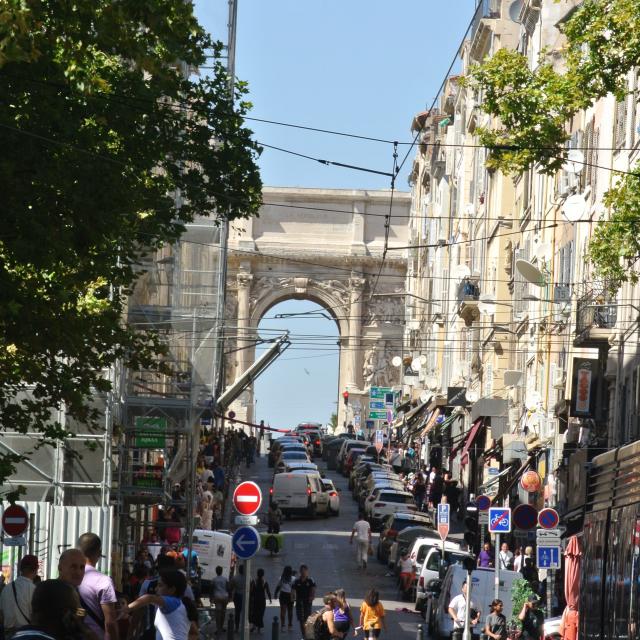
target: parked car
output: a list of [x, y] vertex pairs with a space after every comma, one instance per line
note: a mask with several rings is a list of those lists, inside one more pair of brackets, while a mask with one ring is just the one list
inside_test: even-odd
[[421, 537], [432, 537], [437, 540], [440, 540], [439, 533], [429, 527], [419, 526], [412, 526], [403, 530], [393, 538], [385, 538], [381, 532], [378, 545], [379, 546], [378, 557], [384, 562], [386, 561], [390, 568], [396, 568], [399, 560], [403, 554], [411, 549], [415, 540]]
[[338, 437], [331, 441], [327, 443], [323, 450], [323, 459], [325, 459], [327, 463], [327, 468], [330, 470], [335, 470], [337, 467], [337, 459], [340, 451], [346, 439]]
[[325, 490], [329, 496], [329, 511], [331, 515], [335, 516], [339, 516], [340, 506], [340, 497], [339, 492], [335, 486], [332, 480], [323, 477], [322, 482]]
[[309, 437], [310, 443], [314, 456], [322, 456], [323, 450], [323, 446], [322, 439], [321, 435], [319, 431], [310, 431], [305, 434]]
[[342, 473], [345, 460], [347, 455], [352, 449], [357, 448], [362, 448], [363, 442], [362, 440], [349, 439], [344, 441], [340, 450], [338, 454], [336, 466], [337, 471]]
[[413, 498], [413, 495], [403, 490], [386, 489], [381, 490], [376, 498], [371, 504], [368, 516], [372, 529], [379, 530], [384, 520], [388, 515], [401, 512], [406, 513], [417, 512], [417, 507]]
[[270, 492], [270, 499], [277, 503], [285, 516], [297, 514], [313, 517], [319, 514], [328, 515], [329, 507], [329, 497], [317, 472], [310, 473], [281, 473], [274, 476], [273, 483]]
[[[409, 527], [414, 527], [418, 526], [433, 529], [433, 523], [431, 518], [428, 514], [418, 513], [411, 513], [405, 512], [403, 513], [397, 513], [389, 515], [383, 522], [380, 531], [380, 539], [386, 539], [387, 541], [394, 540], [400, 532]], [[377, 550], [380, 551], [380, 545]]]
[[545, 620], [543, 630], [543, 636], [544, 640], [561, 640], [560, 625], [562, 620], [562, 616], [557, 616]]
[[354, 465], [357, 461], [359, 457], [363, 455], [365, 449], [353, 448], [348, 454], [344, 463], [343, 468], [343, 475], [348, 478]]
[[295, 461], [286, 463], [284, 470], [281, 472], [276, 469], [275, 473], [290, 472], [316, 472], [321, 475], [316, 464], [311, 462], [299, 462]]

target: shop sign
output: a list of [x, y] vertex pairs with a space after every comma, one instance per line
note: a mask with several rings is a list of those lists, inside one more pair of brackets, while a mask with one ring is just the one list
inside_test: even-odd
[[167, 420], [165, 417], [143, 417], [139, 416], [135, 418], [135, 446], [139, 448], [162, 449], [165, 447], [166, 438]]
[[466, 391], [466, 387], [447, 387], [447, 406], [454, 407], [458, 406], [463, 407], [467, 407]]
[[597, 359], [576, 358], [573, 358], [573, 370], [571, 404], [571, 415], [575, 417], [590, 418], [594, 416], [597, 390], [597, 383], [599, 371], [599, 364]]

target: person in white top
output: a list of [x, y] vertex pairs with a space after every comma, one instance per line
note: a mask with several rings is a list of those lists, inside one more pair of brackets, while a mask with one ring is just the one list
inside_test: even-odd
[[356, 561], [359, 567], [366, 569], [367, 565], [368, 551], [371, 544], [371, 529], [369, 524], [365, 519], [364, 513], [360, 512], [359, 518], [355, 523], [353, 527], [350, 540], [350, 544], [353, 544], [354, 537], [356, 537]]
[[400, 570], [401, 588], [403, 592], [408, 591], [412, 584], [415, 577], [413, 562], [410, 557], [409, 551], [405, 551], [399, 563]]
[[511, 570], [513, 567], [513, 561], [514, 555], [509, 549], [508, 543], [503, 543], [501, 546], [501, 550], [499, 553], [500, 566], [500, 570]]
[[39, 563], [38, 558], [33, 555], [24, 555], [19, 564], [19, 576], [14, 580], [5, 586], [0, 595], [0, 614], [2, 618], [1, 622], [4, 626], [5, 632], [5, 640], [11, 638], [17, 629], [23, 626], [31, 624], [32, 599], [35, 588], [34, 579], [37, 574]]
[[[461, 588], [461, 593], [453, 598], [449, 604], [448, 612], [453, 621], [454, 630], [451, 638], [461, 640], [464, 629], [467, 605], [467, 584], [465, 580]], [[476, 607], [472, 599], [469, 604], [470, 608], [470, 623], [471, 627], [479, 621], [481, 613]]]
[[155, 615], [156, 640], [181, 640], [194, 639], [198, 637], [198, 613], [194, 602], [184, 596], [187, 585], [186, 576], [178, 569], [163, 570], [159, 577], [156, 594], [144, 594], [128, 605], [129, 612], [152, 604], [157, 607]]

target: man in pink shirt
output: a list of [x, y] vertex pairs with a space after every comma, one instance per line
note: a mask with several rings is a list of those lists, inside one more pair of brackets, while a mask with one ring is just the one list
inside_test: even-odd
[[96, 567], [102, 556], [102, 547], [100, 538], [94, 533], [85, 533], [78, 539], [78, 547], [83, 554], [86, 562], [84, 577], [78, 589], [82, 607], [86, 612], [85, 623], [100, 640], [119, 640], [118, 633], [116, 606], [117, 599], [112, 579], [98, 571]]

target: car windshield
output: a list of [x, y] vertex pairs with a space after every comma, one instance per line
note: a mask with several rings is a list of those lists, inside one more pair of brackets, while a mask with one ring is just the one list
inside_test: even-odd
[[[449, 566], [453, 564], [461, 564], [464, 558], [468, 557], [468, 554], [446, 551], [445, 552], [445, 566]], [[432, 553], [427, 562], [427, 569], [433, 571], [439, 571], [441, 552], [435, 552], [437, 553]]]
[[306, 460], [307, 458], [306, 454], [301, 451], [285, 451], [282, 455], [283, 459], [288, 460]]
[[414, 502], [413, 498], [410, 494], [406, 494], [386, 493], [384, 492], [380, 494], [379, 500], [385, 502], [394, 503], [409, 504]]
[[410, 526], [415, 526], [416, 524], [426, 522], [423, 520], [418, 518], [414, 519], [406, 518], [395, 518], [392, 523], [391, 527], [397, 531], [400, 531]]

